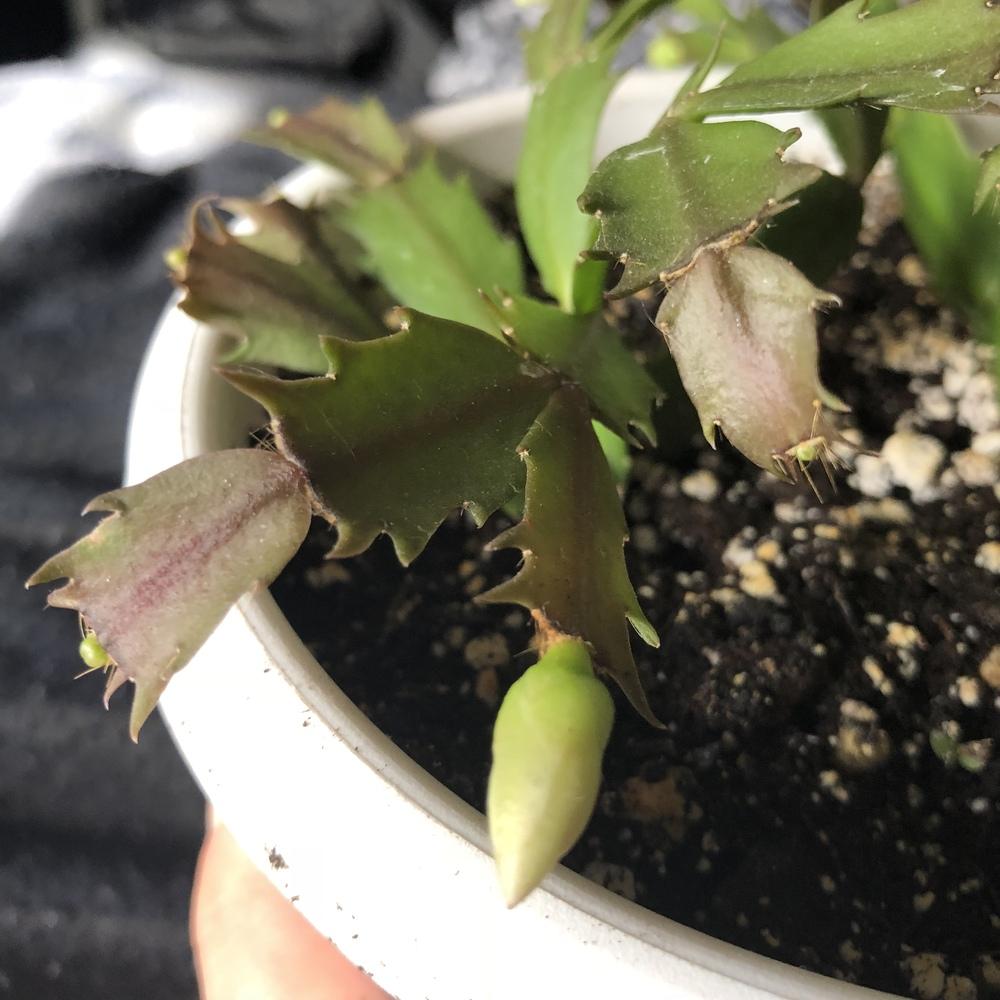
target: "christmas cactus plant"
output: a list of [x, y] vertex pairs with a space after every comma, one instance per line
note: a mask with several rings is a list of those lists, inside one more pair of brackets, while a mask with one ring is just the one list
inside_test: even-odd
[[[241, 595], [273, 580], [300, 546], [314, 516], [333, 526], [332, 558], [354, 557], [386, 533], [403, 565], [417, 559], [449, 512], [464, 508], [481, 527], [502, 507], [518, 522], [489, 544], [522, 550], [518, 574], [477, 600], [520, 604], [531, 611], [537, 660], [511, 688], [499, 710], [487, 807], [504, 896], [512, 905], [530, 891], [580, 836], [596, 800], [614, 705], [602, 678], [616, 682], [637, 711], [658, 726], [643, 691], [630, 643], [659, 644], [630, 581], [623, 548], [628, 536], [618, 479], [630, 451], [656, 446], [671, 422], [652, 419], [663, 395], [659, 382], [616, 329], [614, 300], [638, 295], [651, 308], [710, 445], [721, 435], [759, 467], [786, 480], [815, 482], [816, 467], [834, 477], [835, 413], [844, 406], [819, 382], [816, 309], [836, 308], [836, 298], [817, 287], [853, 249], [861, 217], [860, 187], [887, 143], [896, 147], [909, 226], [939, 289], [988, 338], [1000, 332], [1000, 160], [996, 149], [978, 163], [943, 114], [996, 111], [1000, 85], [1000, 5], [994, 0], [919, 0], [907, 5], [849, 0], [787, 38], [760, 13], [742, 21], [722, 16], [696, 67], [647, 135], [591, 166], [599, 120], [619, 76], [613, 66], [622, 41], [663, 0], [624, 0], [599, 24], [588, 0], [549, 0], [525, 41], [525, 64], [534, 88], [512, 200], [528, 257], [479, 198], [476, 180], [389, 119], [375, 101], [354, 107], [331, 101], [302, 116], [276, 111], [255, 139], [335, 168], [351, 180], [321, 203], [299, 208], [282, 198], [204, 203], [194, 208], [189, 242], [168, 258], [184, 311], [232, 337], [219, 375], [267, 409], [274, 445], [207, 454], [93, 501], [86, 510], [109, 513], [87, 536], [43, 565], [28, 583], [69, 579], [48, 601], [80, 613], [85, 667], [106, 672], [105, 698], [128, 681], [135, 687], [130, 730], [135, 739], [163, 690]], [[834, 140], [845, 165], [839, 177], [793, 158], [799, 134], [752, 119], [753, 114], [809, 109]], [[720, 51], [742, 61], [712, 87], [707, 83]]]

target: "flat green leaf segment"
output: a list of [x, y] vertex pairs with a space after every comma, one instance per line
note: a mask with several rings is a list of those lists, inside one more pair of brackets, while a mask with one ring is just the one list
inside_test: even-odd
[[184, 293], [179, 305], [184, 312], [235, 338], [236, 344], [223, 361], [273, 365], [311, 374], [325, 371], [327, 366], [319, 341], [321, 334], [349, 339], [370, 339], [387, 333], [379, 315], [389, 304], [372, 291], [363, 291], [351, 256], [357, 256], [357, 248], [344, 245], [353, 242], [338, 230], [330, 211], [298, 208], [283, 200], [264, 202], [229, 200], [219, 206], [253, 223], [254, 231], [243, 235], [234, 235], [212, 205], [197, 205], [192, 215], [188, 247], [169, 256], [173, 277]]
[[983, 155], [974, 201], [974, 209], [978, 212], [986, 208], [1000, 217], [1000, 144]]
[[654, 443], [656, 439], [651, 414], [654, 404], [663, 395], [658, 386], [622, 343], [620, 333], [609, 325], [602, 314], [570, 315], [553, 306], [527, 297], [506, 297], [499, 308], [507, 335], [519, 346], [581, 386], [585, 390], [600, 418], [620, 437], [636, 439], [631, 428], [638, 428], [647, 441]]
[[500, 234], [473, 192], [467, 178], [446, 179], [432, 156], [428, 156], [411, 172], [396, 181], [364, 193], [342, 215], [343, 226], [365, 247], [367, 268], [403, 306], [499, 335], [495, 313], [479, 292], [491, 293], [498, 287], [515, 293], [523, 289], [521, 254], [516, 242]]
[[530, 80], [537, 83], [550, 79], [564, 67], [578, 58], [583, 48], [588, 14], [592, 0], [552, 0], [537, 27], [525, 36], [523, 48], [525, 66]]
[[283, 453], [305, 469], [322, 513], [337, 526], [338, 537], [332, 556], [345, 557], [363, 552], [382, 531], [390, 535], [403, 565], [415, 559], [446, 515], [455, 508], [466, 507], [479, 524], [519, 491], [524, 472], [516, 449], [555, 386], [555, 376], [531, 369], [515, 352], [482, 332], [450, 322], [414, 313], [402, 333], [365, 343], [324, 340], [331, 371], [326, 377], [287, 381], [260, 374], [228, 372], [228, 380], [269, 409], [276, 438]]
[[533, 99], [527, 122], [515, 187], [517, 212], [526, 243], [546, 289], [566, 312], [591, 310], [600, 303], [604, 268], [591, 262], [581, 262], [580, 255], [592, 245], [597, 227], [593, 219], [581, 212], [576, 200], [590, 176], [595, 138], [604, 106], [616, 80], [610, 73], [610, 55], [593, 60], [580, 62], [562, 69]]
[[893, 12], [877, 14], [870, 12], [868, 0], [851, 0], [808, 29], [740, 67], [715, 88], [683, 98], [675, 105], [674, 113], [686, 118], [701, 118], [709, 115], [821, 108], [860, 102], [939, 112], [986, 110], [986, 95], [1000, 93], [1000, 5], [993, 0], [920, 0]]
[[524, 520], [495, 539], [491, 548], [520, 548], [524, 554], [523, 568], [514, 578], [481, 596], [483, 602], [515, 602], [533, 611], [544, 640], [562, 635], [583, 638], [591, 647], [596, 665], [614, 678], [640, 714], [657, 725], [644, 694], [630, 648], [627, 621], [649, 645], [659, 646], [659, 639], [640, 607], [628, 576], [623, 551], [627, 530], [614, 479], [593, 431], [586, 396], [575, 387], [565, 387], [555, 394], [521, 446], [527, 471]]
[[781, 211], [787, 198], [819, 178], [821, 171], [812, 165], [783, 162], [783, 153], [800, 135], [797, 129], [784, 133], [759, 122], [743, 121], [705, 124], [668, 120], [642, 140], [614, 151], [598, 166], [581, 197], [580, 207], [600, 220], [600, 233], [592, 251], [595, 256], [619, 260], [625, 267], [613, 297], [630, 295], [660, 280], [668, 281], [689, 265], [698, 251], [710, 246], [730, 246], [746, 240], [764, 219]]
[[887, 137], [896, 160], [898, 178], [902, 192], [904, 221], [940, 297], [966, 315], [976, 335], [985, 341], [1000, 343], [1000, 208], [985, 206], [976, 212], [975, 202], [984, 167], [970, 150], [953, 122], [943, 117], [893, 110]]
[[409, 145], [376, 99], [367, 99], [356, 105], [330, 98], [307, 113], [293, 115], [282, 109], [272, 111], [266, 127], [251, 132], [248, 138], [257, 144], [277, 148], [299, 159], [320, 161], [343, 172], [363, 186], [376, 186], [403, 172], [409, 151]]
[[270, 583], [295, 553], [309, 528], [311, 510], [302, 471], [275, 453], [246, 449], [211, 453], [184, 462], [138, 485], [107, 493], [93, 500], [85, 510], [112, 512], [90, 534], [46, 562], [28, 582], [29, 586], [68, 577], [70, 582], [48, 596], [50, 605], [80, 611], [113, 661], [105, 698], [130, 679], [136, 687], [129, 728], [134, 740], [172, 675], [185, 665], [240, 596], [252, 588]]

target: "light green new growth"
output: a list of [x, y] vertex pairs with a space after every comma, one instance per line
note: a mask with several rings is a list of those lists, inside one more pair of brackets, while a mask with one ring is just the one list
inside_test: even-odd
[[589, 820], [600, 787], [602, 758], [612, 727], [615, 706], [605, 686], [595, 677], [585, 643], [564, 636], [553, 643], [535, 665], [529, 668], [510, 688], [498, 712], [493, 735], [493, 758], [487, 795], [487, 814], [502, 895], [508, 907], [514, 906], [534, 889], [577, 840]]
[[81, 659], [89, 671], [107, 668], [112, 663], [109, 655], [95, 635], [92, 633], [85, 636], [81, 641], [78, 650]]

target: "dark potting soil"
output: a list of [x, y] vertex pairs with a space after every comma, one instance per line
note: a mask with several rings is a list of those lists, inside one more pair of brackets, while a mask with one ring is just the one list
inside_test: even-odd
[[[673, 410], [664, 429], [671, 453], [637, 459], [625, 499], [632, 533], [627, 555], [640, 600], [664, 642], [659, 652], [632, 641], [651, 703], [667, 729], [653, 730], [620, 698], [597, 814], [565, 863], [616, 892], [714, 936], [817, 972], [928, 1000], [972, 1000], [1000, 993], [1000, 817], [996, 808], [1000, 769], [993, 742], [1000, 734], [1000, 423], [989, 357], [932, 298], [897, 226], [891, 228], [830, 284], [845, 304], [822, 321], [823, 379], [853, 407], [841, 429], [865, 449], [839, 477], [837, 494], [818, 480], [826, 501], [760, 472], [722, 443], [716, 453], [694, 438]], [[335, 680], [404, 751], [469, 803], [483, 808], [495, 709], [506, 688], [531, 661], [529, 616], [519, 608], [475, 605], [470, 599], [516, 571], [517, 553], [485, 553], [482, 545], [508, 523], [498, 516], [480, 534], [458, 517], [448, 522], [409, 570], [400, 569], [386, 540], [349, 562], [322, 561], [331, 533], [319, 525], [273, 592], [290, 620]], [[656, 349], [650, 302], [619, 311], [649, 350]]]

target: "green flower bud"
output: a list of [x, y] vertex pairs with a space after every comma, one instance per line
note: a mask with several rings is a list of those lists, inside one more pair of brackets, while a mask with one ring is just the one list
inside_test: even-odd
[[98, 639], [95, 634], [91, 633], [84, 637], [79, 646], [78, 651], [81, 659], [89, 670], [103, 669], [109, 666], [111, 662], [111, 658]]
[[507, 905], [512, 907], [533, 890], [579, 838], [592, 813], [600, 786], [602, 756], [610, 734], [614, 715], [613, 701], [604, 684], [595, 677], [585, 643], [569, 638], [552, 646], [509, 690], [499, 710], [493, 736], [493, 760], [487, 796], [487, 814], [501, 889]]

